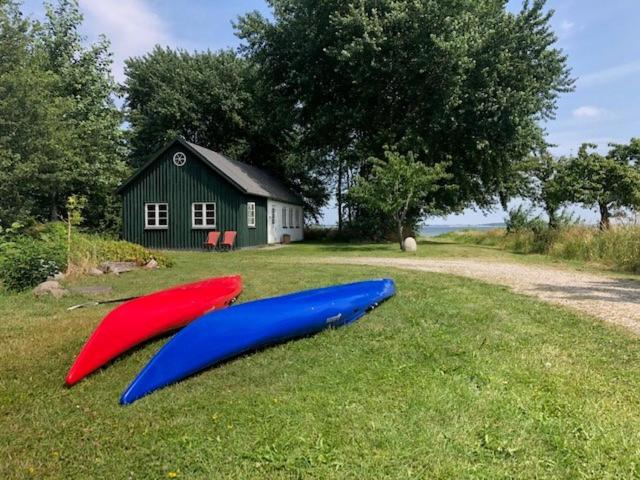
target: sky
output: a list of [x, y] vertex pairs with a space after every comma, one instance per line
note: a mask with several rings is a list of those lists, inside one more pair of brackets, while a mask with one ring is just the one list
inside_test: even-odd
[[[546, 7], [555, 10], [552, 25], [558, 36], [558, 45], [567, 55], [573, 76], [577, 79], [575, 92], [564, 94], [559, 100], [556, 118], [545, 125], [548, 141], [556, 146], [551, 150], [558, 155], [575, 153], [582, 142], [597, 143], [604, 152], [609, 142], [626, 143], [631, 137], [640, 136], [640, 42], [638, 35], [640, 20], [640, 0], [548, 0]], [[190, 50], [214, 50], [237, 47], [240, 41], [234, 36], [233, 21], [246, 12], [256, 10], [268, 15], [269, 10], [265, 0], [80, 0], [80, 7], [85, 17], [84, 32], [90, 42], [102, 33], [110, 39], [114, 56], [113, 72], [116, 79], [122, 82], [124, 60], [129, 57], [143, 55], [157, 44]], [[477, 224], [502, 221], [506, 213], [499, 208], [489, 214], [468, 209], [462, 214], [426, 220], [431, 224]], [[39, 19], [43, 17], [44, 11], [41, 0], [25, 0], [22, 12]], [[325, 209], [323, 224], [333, 224], [336, 218], [335, 205]], [[596, 213], [576, 208], [576, 212], [588, 222], [596, 219]], [[509, 10], [517, 11], [521, 5], [521, 0], [509, 0]]]

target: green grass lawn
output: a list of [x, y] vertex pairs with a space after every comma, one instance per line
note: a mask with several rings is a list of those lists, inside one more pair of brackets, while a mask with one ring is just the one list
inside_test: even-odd
[[[504, 288], [444, 275], [363, 267], [289, 263], [288, 256], [332, 254], [344, 247], [301, 245], [273, 251], [244, 251], [227, 254], [173, 253], [175, 268], [148, 272], [133, 272], [117, 277], [82, 279], [82, 283], [113, 285], [113, 297], [142, 293], [213, 275], [242, 273], [246, 286], [240, 302], [315, 286], [390, 275], [397, 283], [398, 295], [353, 325], [242, 357], [150, 395], [128, 407], [118, 406], [119, 394], [167, 339], [150, 342], [69, 390], [63, 386], [65, 373], [90, 332], [110, 308], [99, 307], [68, 312], [64, 308], [84, 299], [76, 296], [57, 301], [24, 294], [0, 297], [0, 477], [4, 478], [485, 478], [632, 478], [640, 476], [640, 348], [636, 337], [591, 319], [510, 292]], [[391, 246], [372, 246], [368, 254], [395, 254]], [[429, 254], [445, 256], [456, 246], [435, 246]]]

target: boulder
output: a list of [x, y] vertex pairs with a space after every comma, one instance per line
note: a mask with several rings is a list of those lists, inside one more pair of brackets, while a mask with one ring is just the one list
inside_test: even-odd
[[64, 296], [69, 292], [63, 288], [58, 281], [52, 280], [48, 280], [38, 285], [34, 288], [33, 293], [38, 296], [51, 295], [55, 298], [59, 299]]
[[151, 259], [148, 263], [143, 266], [144, 269], [155, 269], [159, 267], [158, 263], [155, 259]]
[[417, 250], [417, 245], [416, 240], [412, 237], [406, 237], [404, 241], [404, 247], [406, 252], [416, 252]]
[[128, 272], [133, 270], [137, 268], [136, 262], [122, 262], [108, 261], [103, 263], [99, 266], [101, 270], [106, 273], [111, 273], [118, 274]]
[[104, 272], [100, 269], [95, 267], [91, 267], [88, 271], [88, 275], [93, 276], [99, 276], [104, 274]]

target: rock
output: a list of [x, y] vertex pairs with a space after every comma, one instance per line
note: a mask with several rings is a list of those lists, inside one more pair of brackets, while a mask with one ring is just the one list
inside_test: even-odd
[[34, 288], [33, 293], [38, 296], [50, 295], [58, 299], [68, 294], [68, 291], [63, 288], [58, 281], [52, 280], [47, 281], [43, 282]]
[[133, 270], [137, 268], [136, 262], [116, 262], [108, 261], [104, 262], [100, 265], [101, 270], [106, 273], [111, 273], [118, 274], [128, 272]]
[[416, 240], [412, 237], [406, 237], [404, 241], [404, 247], [406, 252], [416, 252], [417, 250], [417, 245]]
[[148, 263], [143, 266], [144, 269], [155, 269], [159, 267], [158, 262], [154, 259], [152, 258]]
[[91, 267], [87, 273], [91, 276], [99, 276], [104, 274], [104, 272], [100, 269], [95, 267]]
[[94, 286], [81, 286], [70, 288], [71, 292], [86, 295], [102, 295], [111, 293], [113, 289], [109, 286], [103, 285], [98, 285]]

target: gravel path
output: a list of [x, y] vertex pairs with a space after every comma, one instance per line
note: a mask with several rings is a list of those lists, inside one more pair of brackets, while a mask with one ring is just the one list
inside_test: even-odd
[[510, 287], [516, 292], [533, 296], [548, 302], [562, 305], [598, 317], [607, 322], [622, 326], [640, 336], [640, 282], [543, 266], [534, 266], [500, 262], [459, 259], [411, 259], [368, 257], [326, 257], [318, 260], [325, 263], [380, 266], [452, 274], [477, 279]]

